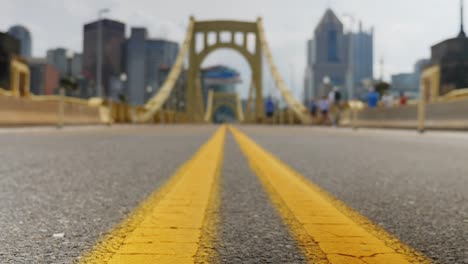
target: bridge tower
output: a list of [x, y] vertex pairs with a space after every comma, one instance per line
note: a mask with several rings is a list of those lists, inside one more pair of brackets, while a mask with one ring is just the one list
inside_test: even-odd
[[[205, 113], [205, 108], [202, 97], [200, 73], [202, 63], [209, 54], [219, 49], [226, 48], [239, 52], [247, 61], [250, 66], [252, 74], [252, 84], [255, 88], [255, 105], [254, 109], [255, 113], [254, 120], [261, 123], [264, 118], [262, 88], [262, 46], [259, 35], [258, 24], [254, 22], [228, 21], [195, 21], [193, 17], [191, 19], [194, 23], [191, 40], [189, 54], [189, 66], [187, 74], [187, 111], [192, 120], [198, 121], [202, 120]], [[210, 35], [214, 36], [214, 41], [212, 44], [209, 40]], [[223, 33], [228, 39], [220, 38]], [[255, 46], [253, 51], [248, 47]], [[201, 38], [204, 41], [196, 41]], [[250, 34], [254, 38], [248, 37]], [[201, 44], [201, 47], [196, 46]], [[255, 43], [248, 43], [252, 41]]]

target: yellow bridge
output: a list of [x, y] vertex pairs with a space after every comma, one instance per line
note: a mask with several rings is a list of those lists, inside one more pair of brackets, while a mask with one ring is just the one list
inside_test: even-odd
[[[234, 95], [234, 101], [231, 105], [237, 107], [236, 111], [239, 121], [258, 122], [263, 122], [265, 118], [263, 107], [262, 60], [264, 55], [270, 70], [285, 102], [290, 110], [301, 123], [307, 124], [311, 121], [306, 109], [292, 94], [281, 77], [275, 64], [265, 35], [261, 17], [255, 22], [227, 21], [197, 21], [191, 17], [185, 38], [175, 63], [169, 74], [169, 76], [157, 94], [146, 103], [144, 110], [139, 113], [136, 118], [138, 122], [148, 122], [159, 112], [170, 97], [184, 68], [184, 61], [188, 57], [189, 65], [187, 75], [186, 100], [187, 104], [186, 113], [190, 121], [194, 122], [209, 121], [213, 108], [212, 100], [216, 99], [216, 95], [210, 95], [206, 108], [203, 101], [201, 89], [200, 70], [201, 64], [208, 55], [218, 49], [227, 48], [238, 52], [246, 59], [250, 66], [253, 74], [245, 116], [241, 105]], [[229, 40], [221, 40], [221, 34], [228, 32]], [[209, 43], [209, 34], [215, 35], [215, 43]], [[202, 43], [197, 43], [196, 38], [202, 38]], [[255, 47], [253, 51], [249, 49], [249, 46]], [[249, 34], [254, 38], [248, 38]]]

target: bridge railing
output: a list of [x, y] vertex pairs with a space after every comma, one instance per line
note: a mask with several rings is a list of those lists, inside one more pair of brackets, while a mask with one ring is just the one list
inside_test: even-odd
[[[388, 128], [398, 128], [417, 129], [420, 125], [420, 119], [419, 104], [414, 104], [403, 106], [370, 108], [366, 108], [356, 112], [353, 117], [351, 110], [344, 114], [341, 125], [363, 127]], [[468, 129], [468, 98], [460, 98], [452, 100], [445, 100], [427, 103], [424, 105], [423, 128], [430, 129]]]

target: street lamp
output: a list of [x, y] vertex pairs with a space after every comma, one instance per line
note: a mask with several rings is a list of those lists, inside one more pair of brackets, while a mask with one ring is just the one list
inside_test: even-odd
[[60, 81], [59, 94], [58, 117], [57, 129], [58, 128], [63, 128], [63, 127], [65, 123], [65, 103], [66, 89], [72, 89], [76, 87], [76, 83], [73, 79], [72, 74], [72, 59], [74, 54], [72, 50], [67, 50], [65, 55], [66, 55], [67, 64], [66, 67], [66, 73], [62, 74], [68, 76], [62, 76]]
[[128, 77], [127, 78], [127, 74], [125, 73], [121, 73], [120, 78], [120, 79], [122, 82], [126, 82]]
[[103, 43], [102, 36], [102, 19], [103, 15], [111, 11], [107, 8], [103, 8], [105, 9], [99, 9], [98, 12], [97, 33], [97, 38], [96, 57], [97, 55], [96, 64], [96, 75], [97, 81], [96, 79], [98, 97], [104, 97], [104, 93], [102, 85], [102, 41]]

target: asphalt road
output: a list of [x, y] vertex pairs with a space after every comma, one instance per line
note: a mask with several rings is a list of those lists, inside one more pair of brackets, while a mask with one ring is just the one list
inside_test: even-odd
[[225, 162], [222, 174], [223, 178], [222, 184], [221, 217], [218, 246], [219, 257], [220, 263], [299, 263], [308, 263], [305, 259], [270, 201], [260, 182], [250, 168], [248, 162], [241, 152], [232, 135], [228, 135], [226, 140], [225, 153]]
[[[143, 199], [153, 192], [213, 134], [216, 126], [140, 126], [136, 127], [98, 127], [71, 129], [61, 132], [45, 129], [1, 130], [0, 138], [0, 263], [73, 263], [84, 252], [90, 249], [102, 235], [125, 218]], [[240, 128], [261, 145], [320, 186], [406, 243], [424, 253], [438, 263], [468, 263], [468, 135], [448, 133], [431, 133], [421, 136], [409, 131], [374, 131], [293, 127], [252, 126]], [[215, 245], [221, 263], [305, 263], [304, 258], [246, 161], [232, 137], [228, 136], [225, 148], [225, 159], [222, 173], [219, 230]], [[63, 232], [64, 237], [52, 237]]]
[[[130, 211], [159, 186], [208, 139], [215, 130], [215, 127], [135, 127], [111, 127], [70, 129], [60, 133], [50, 129], [14, 130], [14, 134], [3, 131], [0, 136], [0, 263], [72, 263], [85, 251], [91, 249], [102, 234], [109, 230], [127, 216]], [[53, 234], [64, 234], [64, 238], [54, 238]]]
[[395, 131], [361, 130], [355, 132], [347, 129], [291, 127], [266, 127], [243, 127], [244, 131], [261, 145], [327, 191], [399, 238], [404, 242], [423, 253], [438, 263], [468, 263], [468, 134], [463, 134], [434, 132], [421, 136], [412, 131]]

